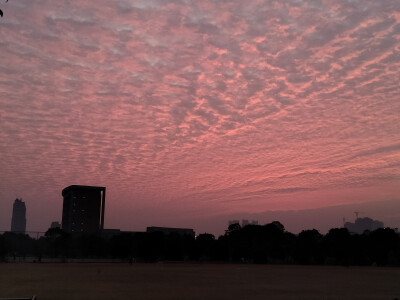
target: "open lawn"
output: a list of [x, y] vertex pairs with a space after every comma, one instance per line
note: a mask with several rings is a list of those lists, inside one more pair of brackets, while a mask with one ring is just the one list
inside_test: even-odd
[[400, 268], [357, 267], [307, 266], [289, 266], [217, 264], [144, 264], [101, 263], [9, 263], [0, 265], [0, 298], [37, 296], [38, 300], [89, 299], [226, 299], [351, 299], [400, 299]]

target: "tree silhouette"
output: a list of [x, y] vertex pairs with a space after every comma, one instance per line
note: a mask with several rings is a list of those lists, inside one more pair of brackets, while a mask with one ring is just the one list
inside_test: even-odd
[[400, 247], [400, 237], [393, 229], [387, 228], [380, 228], [368, 234], [370, 238], [369, 243], [369, 248], [371, 251], [371, 257], [374, 262], [379, 265], [394, 265], [399, 263]]
[[326, 264], [350, 265], [351, 240], [351, 236], [347, 228], [334, 228], [329, 230], [328, 234], [324, 237], [324, 247], [326, 259]]
[[233, 232], [241, 229], [241, 227], [239, 223], [232, 223], [234, 224], [231, 224], [228, 226], [228, 230], [226, 230], [226, 234], [228, 235]]
[[382, 228], [372, 231], [366, 231], [362, 234], [350, 233], [346, 228], [333, 228], [324, 236], [316, 230], [305, 230], [297, 235], [286, 231], [284, 225], [277, 221], [264, 225], [248, 225], [242, 228], [237, 224], [231, 227], [217, 239], [211, 234], [206, 233], [198, 235], [196, 239], [190, 235], [181, 235], [176, 233], [166, 234], [162, 232], [125, 232], [109, 237], [96, 234], [79, 233], [69, 234], [58, 228], [49, 229], [44, 236], [39, 239], [33, 239], [29, 235], [6, 232], [0, 236], [0, 260], [10, 260], [21, 261], [26, 257], [35, 257], [40, 261], [44, 259], [55, 258], [61, 259], [72, 258], [117, 258], [122, 260], [150, 262], [163, 261], [210, 261], [244, 263], [279, 264], [334, 265], [360, 265], [400, 266], [400, 236], [395, 230], [388, 228]]
[[215, 257], [214, 252], [213, 252], [216, 245], [215, 236], [211, 234], [205, 233], [197, 236], [195, 243], [196, 247], [196, 258], [202, 261], [206, 260], [206, 261], [211, 259], [211, 258]]
[[67, 256], [70, 243], [69, 240], [69, 236], [66, 232], [59, 228], [50, 228], [45, 234], [45, 236], [47, 252], [50, 256], [54, 257], [58, 257], [61, 255], [65, 257]]
[[6, 260], [5, 259], [5, 257], [7, 253], [8, 248], [7, 250], [6, 242], [3, 236], [4, 235], [0, 235], [0, 261]]
[[298, 235], [295, 252], [295, 259], [298, 263], [305, 264], [322, 264], [322, 240], [323, 236], [317, 230], [313, 229], [314, 230], [304, 230]]

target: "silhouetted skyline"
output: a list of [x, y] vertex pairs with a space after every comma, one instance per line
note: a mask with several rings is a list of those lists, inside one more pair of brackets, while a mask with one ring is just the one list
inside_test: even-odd
[[237, 223], [229, 225], [224, 234], [218, 237], [208, 233], [195, 235], [192, 229], [156, 227], [148, 227], [146, 232], [98, 231], [94, 233], [82, 232], [74, 232], [68, 233], [59, 228], [51, 228], [46, 232], [44, 237], [33, 239], [25, 235], [8, 232], [0, 235], [0, 261], [9, 261], [11, 256], [13, 261], [24, 261], [26, 257], [37, 262], [52, 261], [59, 261], [66, 262], [81, 259], [89, 259], [93, 261], [103, 261], [134, 262], [169, 262], [173, 261], [190, 262], [222, 262], [255, 264], [278, 264], [325, 265], [400, 266], [400, 236], [397, 230], [389, 228], [379, 228], [372, 231], [366, 230], [362, 234], [352, 233], [346, 228], [332, 228], [325, 236], [315, 229], [301, 231], [298, 235], [288, 232], [283, 224], [278, 221], [263, 225], [247, 225], [243, 227]]

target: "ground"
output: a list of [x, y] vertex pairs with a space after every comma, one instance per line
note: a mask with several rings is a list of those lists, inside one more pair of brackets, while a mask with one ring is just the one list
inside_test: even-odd
[[400, 268], [359, 267], [307, 266], [285, 266], [230, 264], [161, 264], [84, 263], [8, 263], [0, 265], [0, 298], [37, 296], [38, 300], [94, 299], [98, 300], [107, 299], [218, 299], [369, 299], [400, 299]]

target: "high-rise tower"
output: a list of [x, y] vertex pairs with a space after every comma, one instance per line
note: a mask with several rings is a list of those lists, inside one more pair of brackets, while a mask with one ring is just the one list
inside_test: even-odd
[[63, 200], [62, 229], [67, 232], [75, 233], [84, 232], [94, 233], [104, 229], [104, 219], [105, 195], [106, 187], [85, 186], [77, 185], [72, 185], [65, 188], [62, 192]]
[[13, 211], [11, 225], [11, 231], [13, 232], [25, 234], [26, 228], [26, 208], [25, 204], [22, 200], [17, 198], [14, 202], [13, 207]]

